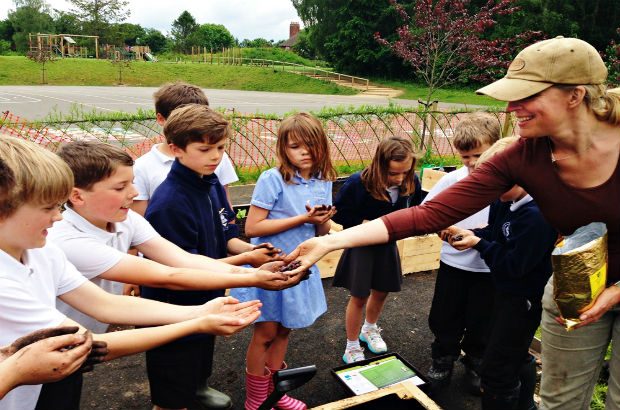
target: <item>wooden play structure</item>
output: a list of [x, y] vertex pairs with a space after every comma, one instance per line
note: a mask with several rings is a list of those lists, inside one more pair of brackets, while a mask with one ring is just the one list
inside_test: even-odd
[[102, 45], [102, 58], [119, 61], [120, 60], [134, 60], [157, 61], [156, 57], [152, 55], [149, 46], [127, 46], [121, 47], [108, 44]]
[[86, 58], [89, 56], [88, 47], [77, 45], [75, 38], [83, 38], [94, 39], [94, 44], [95, 58], [99, 58], [98, 47], [98, 36], [66, 34], [29, 33], [29, 49], [31, 53], [49, 52], [61, 58], [70, 57], [77, 57]]
[[[122, 47], [106, 44], [99, 48], [99, 36], [66, 34], [29, 33], [29, 47], [30, 53], [35, 54], [43, 52], [53, 55], [59, 58], [72, 57], [86, 58], [94, 56], [95, 60], [100, 58], [119, 60], [135, 60], [157, 61], [156, 57], [151, 54], [151, 49], [147, 46], [126, 46]], [[84, 38], [94, 40], [94, 44], [93, 48], [78, 45], [76, 39]]]

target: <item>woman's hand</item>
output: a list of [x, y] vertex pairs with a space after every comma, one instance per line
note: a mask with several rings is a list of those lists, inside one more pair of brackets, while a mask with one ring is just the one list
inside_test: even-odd
[[290, 275], [295, 275], [308, 270], [314, 264], [330, 251], [325, 245], [323, 245], [324, 238], [314, 237], [303, 242], [284, 259], [285, 264], [294, 261], [298, 261], [302, 263], [298, 268], [286, 273]]
[[[575, 326], [576, 329], [597, 321], [610, 309], [620, 302], [620, 288], [613, 285], [608, 287], [600, 294], [591, 308], [581, 314], [580, 317], [581, 322]], [[556, 322], [559, 319], [561, 324], [565, 324], [561, 318], [556, 318]]]

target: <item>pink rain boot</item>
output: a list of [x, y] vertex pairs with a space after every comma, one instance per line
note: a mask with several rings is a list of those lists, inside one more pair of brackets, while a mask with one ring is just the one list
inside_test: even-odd
[[[306, 404], [299, 400], [293, 398], [285, 394], [280, 400], [276, 403], [275, 408], [282, 410], [306, 410], [307, 408]], [[274, 388], [273, 378], [269, 377], [268, 395], [273, 392]], [[284, 361], [279, 369], [268, 369], [271, 373], [275, 373], [276, 371], [281, 370], [287, 369], [287, 365]]]
[[263, 376], [258, 376], [248, 373], [246, 368], [246, 393], [245, 410], [255, 410], [267, 399], [269, 392], [269, 388], [273, 389], [272, 375], [268, 368], [265, 368]]

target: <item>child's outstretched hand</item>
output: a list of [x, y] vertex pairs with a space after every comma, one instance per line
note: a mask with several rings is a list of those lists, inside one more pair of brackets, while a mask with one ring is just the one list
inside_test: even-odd
[[235, 315], [249, 307], [257, 309], [262, 305], [260, 301], [256, 300], [241, 302], [235, 298], [230, 296], [225, 297], [217, 297], [197, 307], [197, 310], [194, 316], [195, 317], [203, 316], [209, 314], [230, 314]]
[[280, 253], [283, 251], [279, 248], [275, 248], [272, 244], [268, 243], [263, 243], [258, 245], [254, 246], [253, 250], [244, 253], [247, 259], [247, 263], [255, 267], [260, 267], [260, 266], [270, 262], [279, 261], [283, 259], [285, 254]]
[[308, 223], [316, 225], [320, 225], [324, 224], [330, 220], [336, 213], [336, 207], [332, 205], [316, 205], [312, 207], [308, 204], [306, 204], [305, 207], [307, 211], [306, 217], [308, 218]]
[[472, 231], [461, 229], [456, 233], [452, 234], [447, 240], [450, 245], [456, 249], [460, 251], [472, 248], [480, 241], [480, 238], [474, 235]]
[[453, 225], [449, 227], [444, 229], [437, 233], [439, 235], [440, 239], [446, 242], [450, 243], [450, 239], [454, 236], [460, 234], [461, 229], [456, 226]]
[[205, 310], [204, 314], [199, 319], [199, 324], [200, 332], [224, 336], [231, 335], [243, 329], [255, 321], [259, 317], [261, 313], [259, 309], [262, 305], [261, 301], [256, 300], [240, 303], [237, 299], [230, 297], [223, 297], [214, 299], [202, 306], [204, 307], [212, 302], [215, 302], [208, 308], [213, 312], [209, 313]]
[[281, 261], [274, 262], [270, 262], [260, 266], [258, 271], [256, 272], [257, 278], [257, 282], [256, 286], [268, 290], [280, 290], [294, 286], [306, 277], [307, 272], [297, 272], [293, 273], [285, 272], [281, 269], [285, 267], [285, 263]]
[[37, 331], [18, 339], [10, 345], [0, 349], [0, 361], [10, 362], [14, 371], [14, 386], [25, 384], [36, 384], [57, 381], [84, 367], [89, 357], [93, 345], [92, 334], [88, 332], [84, 334], [76, 334], [79, 328], [71, 326], [45, 329]]

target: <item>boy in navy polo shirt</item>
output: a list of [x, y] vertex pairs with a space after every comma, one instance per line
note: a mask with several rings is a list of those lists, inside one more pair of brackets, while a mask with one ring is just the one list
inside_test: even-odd
[[[477, 250], [490, 269], [495, 289], [495, 301], [490, 333], [480, 369], [483, 410], [533, 410], [537, 408], [533, 400], [536, 377], [536, 365], [528, 349], [535, 332], [540, 323], [542, 310], [541, 300], [545, 286], [552, 272], [550, 255], [558, 236], [556, 231], [544, 218], [536, 204], [523, 188], [516, 185], [491, 205], [488, 227], [468, 230], [451, 227], [441, 236], [447, 238], [453, 247], [460, 250], [472, 248]], [[518, 137], [507, 137], [498, 141], [479, 158], [477, 166], [516, 141]], [[461, 240], [455, 235], [462, 235]]]
[[[189, 104], [176, 109], [171, 113], [164, 127], [164, 133], [175, 160], [167, 177], [155, 192], [148, 205], [145, 216], [159, 234], [188, 252], [235, 263], [226, 259], [228, 251], [232, 253], [251, 251], [255, 247], [238, 239], [238, 226], [228, 223], [234, 216], [224, 189], [214, 172], [222, 158], [227, 140], [231, 133], [230, 125], [222, 115], [203, 105]], [[157, 408], [179, 409], [189, 407], [197, 398], [197, 392], [211, 373], [214, 344], [214, 338], [210, 336], [199, 336], [181, 340], [148, 352], [146, 356], [152, 401]], [[224, 294], [224, 290], [185, 292], [156, 288], [143, 288], [141, 292], [142, 297], [159, 300], [174, 301], [180, 305], [193, 304], [198, 301], [206, 301]]]

